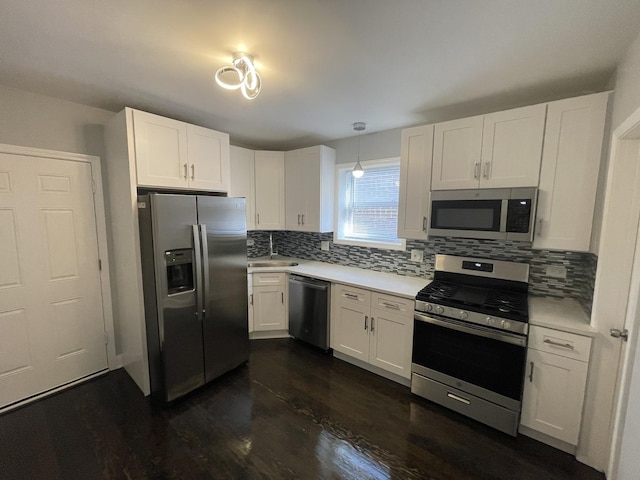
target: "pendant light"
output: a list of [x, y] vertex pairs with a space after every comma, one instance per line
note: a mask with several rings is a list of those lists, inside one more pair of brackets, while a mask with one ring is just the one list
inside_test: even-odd
[[362, 122], [357, 122], [353, 124], [353, 129], [358, 132], [358, 141], [357, 158], [357, 162], [352, 171], [353, 178], [361, 178], [364, 174], [364, 170], [360, 162], [360, 133], [366, 129], [366, 123]]

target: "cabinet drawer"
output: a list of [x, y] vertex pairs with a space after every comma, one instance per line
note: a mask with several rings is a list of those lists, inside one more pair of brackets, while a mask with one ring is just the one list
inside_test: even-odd
[[402, 314], [403, 313], [410, 313], [413, 318], [414, 306], [414, 300], [373, 292], [372, 305], [371, 303], [372, 308], [377, 308], [388, 311]]
[[529, 336], [529, 348], [551, 353], [578, 360], [585, 362], [589, 360], [591, 344], [591, 338], [586, 336], [569, 333], [543, 327], [531, 326]]
[[286, 273], [271, 273], [265, 272], [261, 273], [257, 273], [253, 272], [253, 286], [267, 286], [280, 285], [284, 286], [286, 282]]
[[364, 305], [369, 308], [371, 296], [371, 292], [369, 291], [354, 287], [343, 285], [337, 284], [336, 287], [337, 298], [339, 299], [341, 303], [346, 304], [350, 302], [356, 303], [360, 305]]

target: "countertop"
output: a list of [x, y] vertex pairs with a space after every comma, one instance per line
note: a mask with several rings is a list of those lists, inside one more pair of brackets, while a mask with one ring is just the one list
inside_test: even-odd
[[529, 295], [529, 321], [530, 325], [545, 327], [572, 333], [594, 337], [598, 334], [597, 330], [590, 326], [590, 321], [589, 317], [582, 307], [576, 300], [568, 298], [563, 299], [551, 297]]
[[[248, 269], [248, 273], [273, 272], [284, 272], [302, 275], [331, 282], [344, 284], [411, 299], [415, 299], [417, 293], [429, 283], [432, 279], [406, 276], [389, 273], [378, 272], [360, 268], [344, 266], [335, 264], [284, 257], [277, 257], [277, 260], [294, 261], [300, 264], [296, 266], [274, 267], [252, 267]], [[250, 258], [249, 261], [264, 261], [264, 258]]]

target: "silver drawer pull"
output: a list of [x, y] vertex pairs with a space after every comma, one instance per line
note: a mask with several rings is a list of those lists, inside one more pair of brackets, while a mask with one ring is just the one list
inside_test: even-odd
[[344, 296], [354, 299], [358, 299], [358, 295], [357, 294], [347, 293], [349, 292], [344, 292]]
[[561, 343], [555, 342], [545, 337], [544, 342], [544, 343], [555, 346], [565, 348], [567, 348], [571, 350], [574, 350], [574, 346], [572, 344], [566, 343]]
[[400, 308], [398, 304], [389, 303], [387, 302], [383, 302], [383, 305], [386, 307], [391, 308], [396, 310], [400, 310]]
[[447, 393], [447, 397], [467, 405], [470, 405], [470, 401], [464, 398], [449, 392]]

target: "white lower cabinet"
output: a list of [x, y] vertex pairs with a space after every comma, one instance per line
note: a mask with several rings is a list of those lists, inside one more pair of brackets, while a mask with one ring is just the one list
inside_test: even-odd
[[253, 331], [267, 331], [288, 330], [288, 324], [287, 296], [286, 287], [286, 273], [253, 273], [252, 293], [253, 295], [250, 299], [250, 303], [253, 309]]
[[332, 287], [331, 330], [332, 348], [336, 351], [404, 378], [410, 379], [411, 354], [413, 329], [413, 300], [372, 292], [367, 290], [334, 283]]
[[254, 317], [253, 301], [254, 297], [253, 292], [253, 277], [252, 273], [247, 275], [248, 299], [248, 329], [249, 333], [254, 332], [254, 320], [253, 315]]
[[577, 446], [580, 431], [591, 344], [591, 338], [584, 336], [536, 326], [532, 326], [530, 331], [526, 373], [522, 406], [521, 425], [572, 446]]

